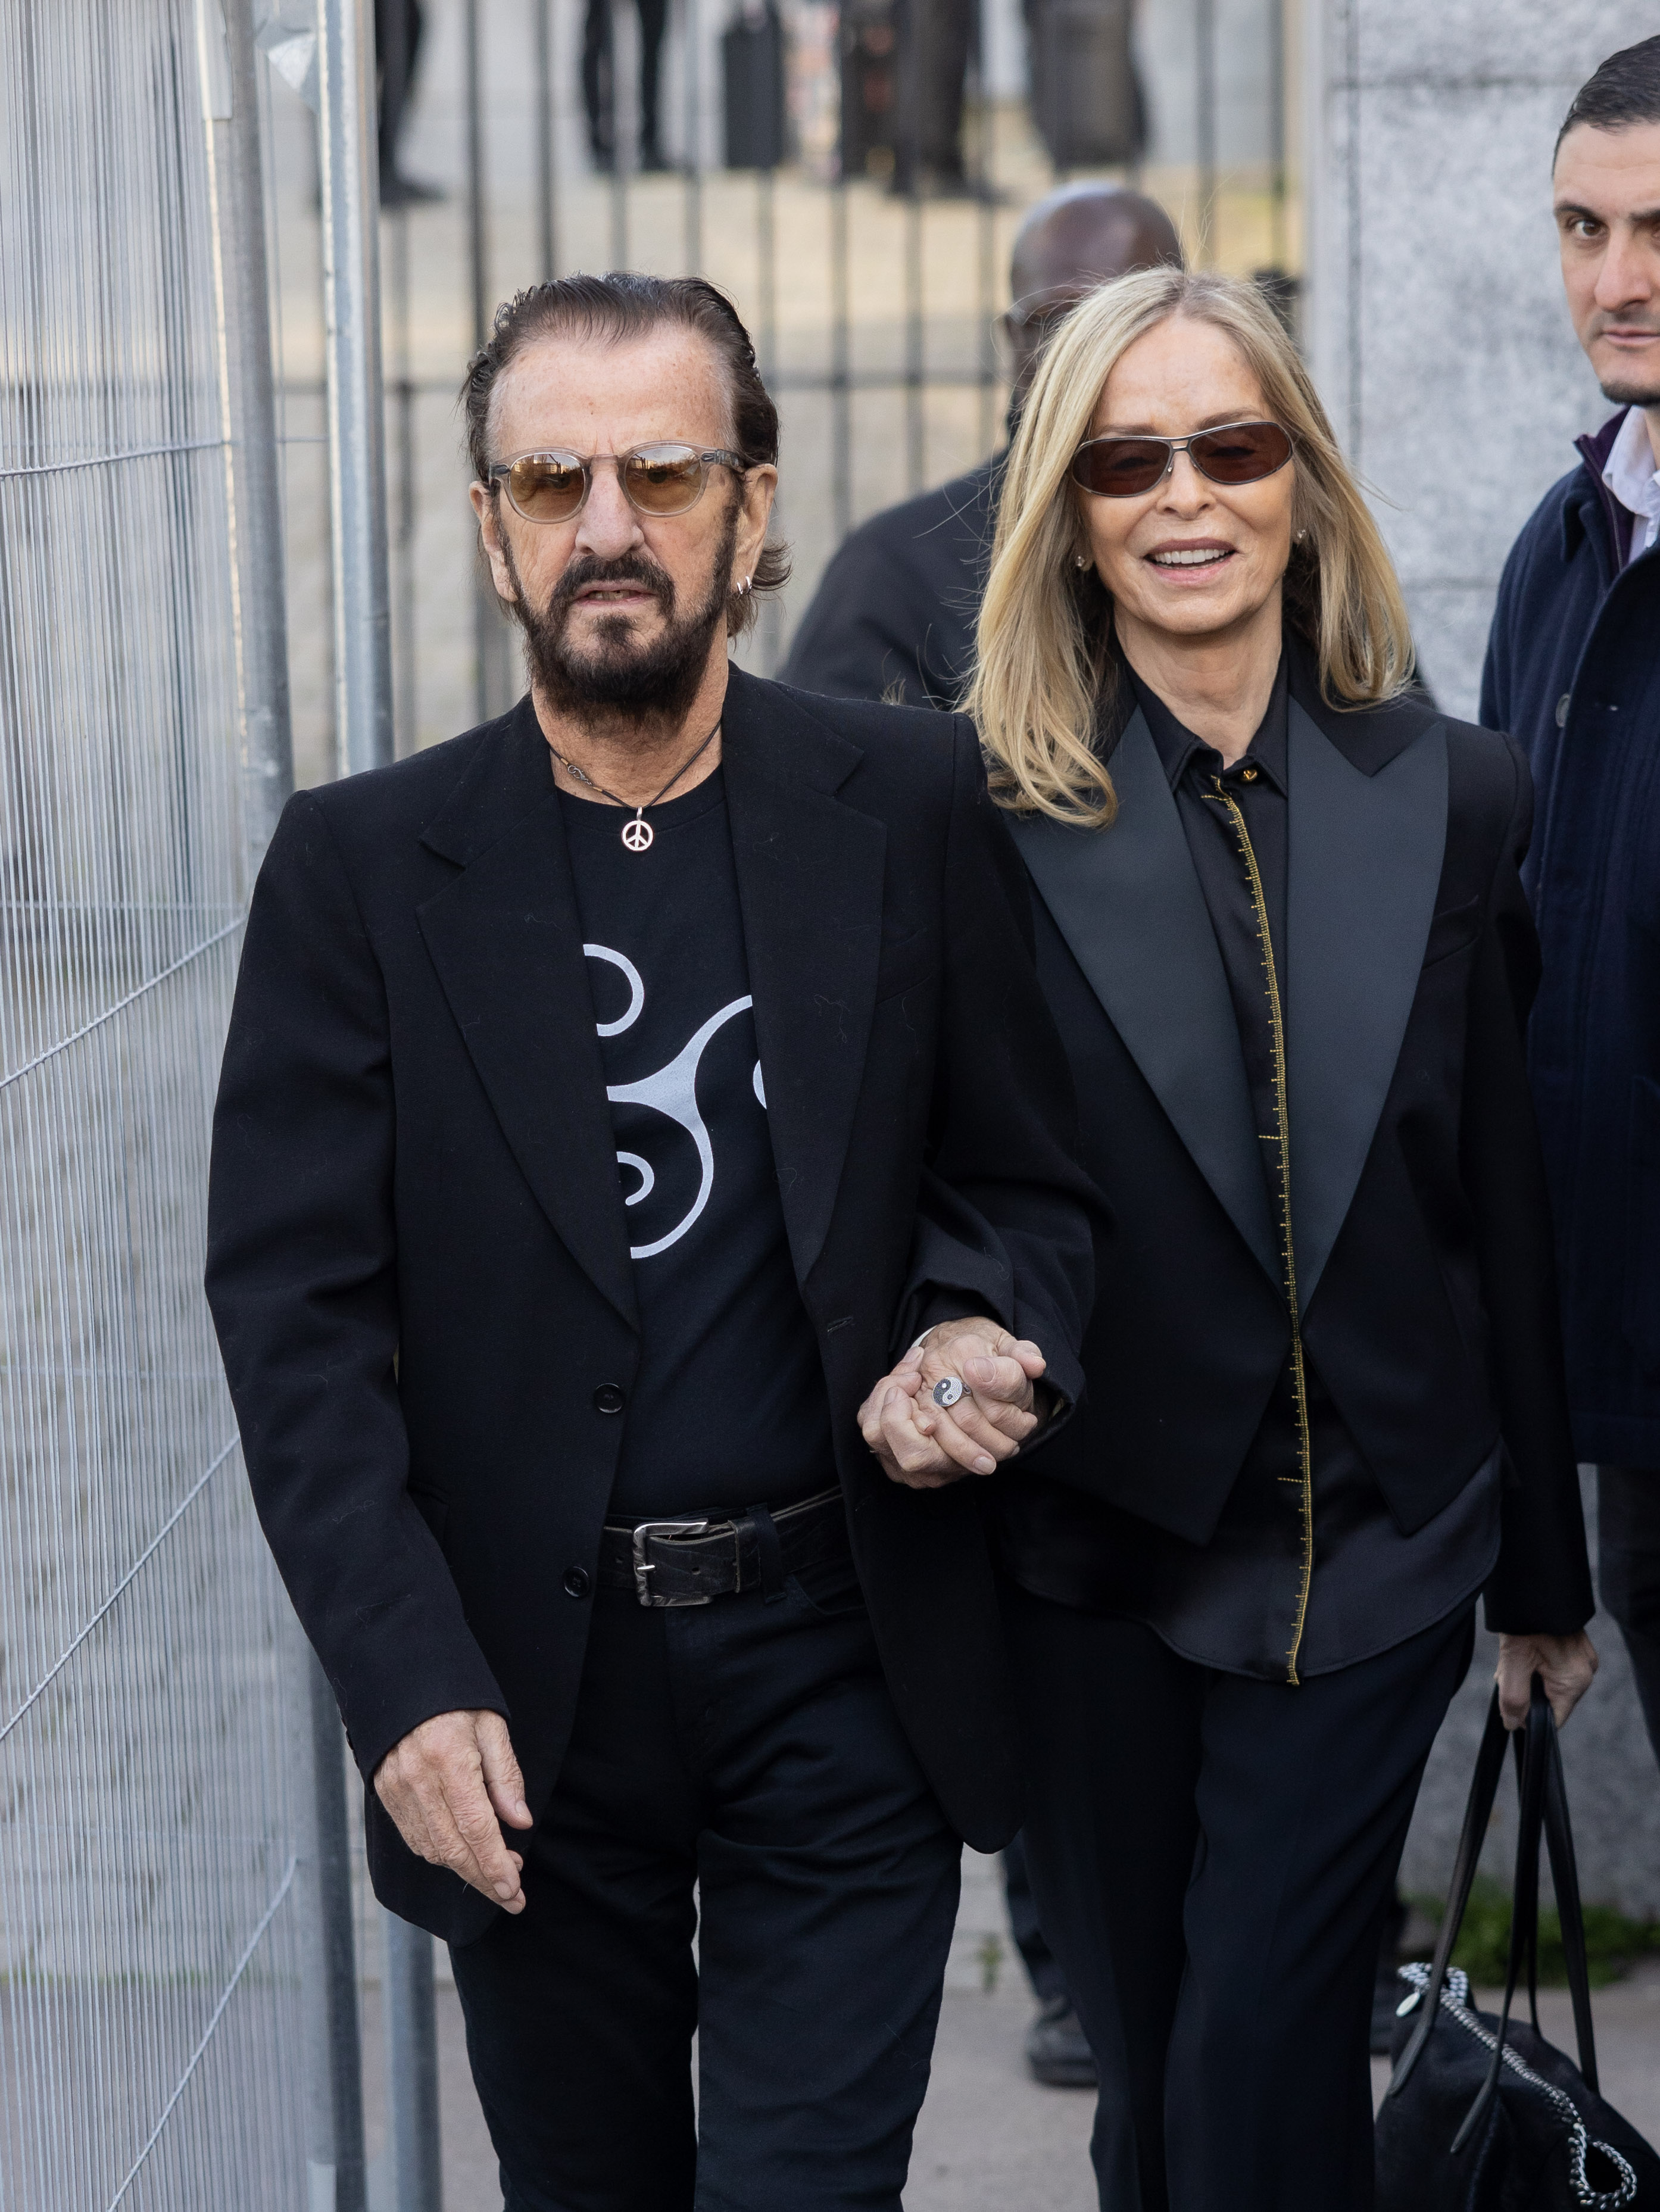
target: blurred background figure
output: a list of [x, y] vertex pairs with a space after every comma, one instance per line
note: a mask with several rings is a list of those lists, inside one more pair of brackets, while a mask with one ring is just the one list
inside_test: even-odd
[[976, 32], [976, 0], [897, 0], [894, 21], [897, 37], [897, 108], [895, 133], [893, 190], [903, 193], [916, 189], [946, 198], [969, 191], [962, 143], [964, 86]]
[[420, 0], [375, 0], [374, 13], [378, 87], [378, 136], [380, 204], [386, 208], [442, 200], [441, 188], [404, 175], [398, 164], [398, 143], [410, 98], [417, 61], [423, 32], [423, 17]]
[[1132, 49], [1132, 0], [1022, 0], [1030, 46], [1031, 100], [1033, 122], [1056, 170], [1140, 163], [1146, 147], [1146, 102]]
[[[611, 0], [587, 0], [584, 22], [581, 73], [592, 157], [596, 170], [610, 173], [617, 162], [617, 94]], [[670, 167], [661, 150], [660, 118], [660, 75], [661, 50], [667, 21], [667, 0], [635, 0], [639, 19], [639, 132], [635, 166], [642, 173], [662, 173]]]
[[[848, 536], [831, 561], [800, 626], [782, 675], [784, 681], [833, 696], [896, 699], [949, 709], [967, 680], [1002, 457], [1000, 451], [964, 476], [873, 517]], [[1183, 262], [1181, 242], [1170, 216], [1151, 198], [1109, 184], [1083, 181], [1051, 193], [1031, 209], [1015, 236], [1010, 273], [1012, 304], [1000, 323], [1012, 362], [1011, 422], [1017, 416], [1045, 342], [1085, 292], [1101, 281], [1135, 270]]]

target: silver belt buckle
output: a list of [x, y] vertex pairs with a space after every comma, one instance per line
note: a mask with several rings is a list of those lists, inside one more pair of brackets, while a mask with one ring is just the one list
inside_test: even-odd
[[659, 1596], [652, 1592], [647, 1580], [656, 1565], [645, 1558], [645, 1546], [648, 1538], [660, 1534], [671, 1538], [705, 1534], [711, 1524], [706, 1520], [665, 1520], [644, 1522], [636, 1525], [632, 1533], [632, 1566], [638, 1601], [643, 1607], [672, 1608], [708, 1605], [713, 1601], [708, 1596], [677, 1597]]

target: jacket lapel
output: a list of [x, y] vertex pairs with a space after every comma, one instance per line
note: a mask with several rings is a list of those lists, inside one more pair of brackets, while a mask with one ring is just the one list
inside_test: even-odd
[[1265, 1178], [1225, 974], [1174, 798], [1146, 720], [1138, 711], [1126, 728], [1110, 763], [1121, 811], [1106, 830], [1076, 830], [1043, 817], [1008, 817], [1009, 827], [1049, 911], [1099, 1000], [1213, 1192], [1276, 1285], [1280, 1273]]
[[565, 836], [544, 742], [528, 700], [499, 726], [422, 842], [462, 869], [453, 883], [418, 908], [418, 923], [455, 1020], [506, 1138], [535, 1196], [569, 1252], [626, 1322], [638, 1324], [611, 1123]]
[[862, 759], [860, 749], [818, 721], [783, 689], [731, 671], [723, 725], [722, 758], [769, 1126], [797, 1279], [805, 1283], [827, 1236], [856, 1108], [875, 1000], [882, 938], [886, 834], [881, 823], [842, 804], [832, 795]]
[[1295, 670], [1288, 715], [1289, 835], [1286, 995], [1292, 1198], [1300, 1303], [1306, 1310], [1354, 1194], [1391, 1081], [1416, 994], [1444, 860], [1449, 793], [1445, 724], [1411, 702], [1344, 715], [1326, 708]]

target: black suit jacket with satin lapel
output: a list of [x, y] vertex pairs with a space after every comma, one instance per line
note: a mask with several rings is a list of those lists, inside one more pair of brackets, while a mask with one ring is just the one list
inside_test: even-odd
[[[1310, 653], [1291, 647], [1287, 941], [1280, 960], [1288, 1059], [1292, 1206], [1304, 1343], [1404, 1533], [1418, 1529], [1452, 1499], [1502, 1436], [1508, 1455], [1500, 1559], [1486, 1595], [1491, 1626], [1562, 1632], [1583, 1625], [1593, 1608], [1566, 1401], [1548, 1201], [1523, 1056], [1522, 1031], [1537, 979], [1537, 947], [1518, 874], [1531, 821], [1526, 763], [1508, 738], [1446, 719], [1418, 699], [1342, 713], [1323, 702]], [[1122, 811], [1110, 830], [1082, 832], [1033, 817], [1010, 824], [1047, 911], [1039, 915], [1039, 971], [1071, 1058], [1083, 1116], [1084, 1158], [1113, 1216], [1097, 1248], [1098, 1297], [1084, 1357], [1091, 1392], [1075, 1419], [1010, 1481], [1061, 1480], [1201, 1544], [1210, 1538], [1287, 1354], [1289, 1320], [1265, 1177], [1223, 965], [1171, 791], [1145, 720], [1135, 715], [1111, 757]]]
[[[295, 1603], [334, 1686], [365, 1778], [396, 1740], [436, 1712], [483, 1706], [508, 1713], [534, 1810], [554, 1786], [582, 1665], [596, 1554], [623, 1425], [595, 1393], [633, 1384], [640, 1349], [622, 1193], [562, 818], [545, 744], [527, 701], [504, 719], [393, 767], [298, 795], [286, 810], [252, 901], [216, 1121], [207, 1280], [259, 1513]], [[723, 767], [769, 1123], [795, 1273], [820, 1345], [855, 1554], [896, 1705], [942, 1803], [968, 1839], [994, 1849], [1018, 1822], [1009, 1701], [976, 1482], [923, 1494], [887, 1482], [857, 1433], [856, 1407], [922, 1321], [982, 1309], [1044, 1346], [1058, 1389], [1072, 1401], [1090, 1292], [1093, 1194], [1077, 1164], [1076, 1118], [1064, 1055], [1035, 981], [1027, 884], [988, 802], [972, 726], [932, 713], [811, 700], [733, 671], [724, 714]], [[406, 1850], [368, 1790], [369, 1845], [378, 1893], [396, 1910], [454, 1942], [479, 1933], [495, 1908]]]

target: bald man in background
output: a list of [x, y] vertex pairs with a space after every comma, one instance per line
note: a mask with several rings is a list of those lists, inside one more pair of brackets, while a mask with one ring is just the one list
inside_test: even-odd
[[[968, 673], [1004, 455], [1000, 452], [964, 476], [879, 514], [851, 532], [832, 559], [796, 633], [781, 680], [828, 696], [952, 708]], [[1080, 298], [1100, 282], [1134, 270], [1183, 261], [1179, 237], [1163, 208], [1139, 193], [1099, 183], [1083, 182], [1058, 190], [1030, 210], [1015, 238], [1011, 266], [1012, 307], [1000, 322], [1012, 356], [1011, 422], [1017, 416], [1046, 340]]]
[[[781, 673], [784, 682], [828, 696], [952, 708], [968, 674], [1004, 456], [1000, 452], [964, 477], [876, 515], [851, 533], [829, 564]], [[1065, 187], [1033, 206], [1016, 234], [1011, 267], [1012, 307], [1000, 320], [1012, 357], [1011, 426], [1018, 414], [1047, 340], [1081, 297], [1102, 281], [1140, 269], [1183, 262], [1179, 237], [1163, 208], [1139, 193], [1087, 181]], [[1003, 1858], [1011, 1925], [1040, 2008], [1025, 2044], [1028, 2063], [1037, 2080], [1059, 2087], [1094, 2087], [1097, 2069], [1058, 1966], [1041, 1932], [1018, 1838]]]

